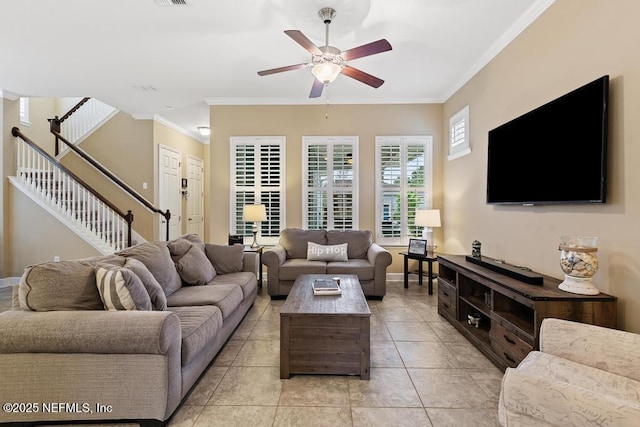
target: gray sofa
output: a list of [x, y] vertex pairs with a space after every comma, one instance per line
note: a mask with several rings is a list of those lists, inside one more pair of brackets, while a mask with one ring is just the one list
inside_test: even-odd
[[0, 402], [17, 404], [0, 412], [0, 422], [13, 424], [46, 421], [135, 420], [145, 424], [161, 424], [169, 418], [244, 317], [256, 298], [257, 282], [252, 266], [244, 264], [253, 258], [244, 254], [242, 246], [205, 245], [197, 236], [189, 235], [170, 242], [143, 243], [113, 255], [29, 266], [14, 290], [14, 309], [0, 314]]
[[[262, 257], [262, 263], [267, 266], [268, 293], [273, 298], [282, 298], [288, 294], [297, 277], [302, 274], [354, 274], [358, 276], [365, 296], [377, 299], [382, 299], [386, 293], [386, 269], [392, 262], [391, 254], [386, 250], [373, 242], [371, 230], [348, 230], [344, 231], [334, 230], [304, 230], [291, 228], [282, 231], [277, 245], [265, 251]], [[309, 243], [325, 246], [335, 247], [346, 243], [347, 258], [339, 261], [312, 260], [308, 251]]]

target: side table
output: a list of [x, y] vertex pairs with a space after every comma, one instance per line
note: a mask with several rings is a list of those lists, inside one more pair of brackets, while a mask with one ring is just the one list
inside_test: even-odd
[[[415, 254], [404, 252], [399, 254], [404, 256], [404, 288], [408, 288], [408, 277], [409, 273], [417, 274], [418, 276], [419, 285], [423, 285], [423, 262], [427, 262], [428, 266], [427, 274], [428, 282], [428, 291], [429, 295], [433, 295], [433, 280], [436, 276], [433, 272], [433, 262], [437, 262], [437, 255], [433, 252], [429, 252], [425, 255]], [[418, 271], [408, 271], [408, 262], [410, 258], [418, 261]]]
[[256, 274], [258, 278], [258, 287], [262, 287], [263, 282], [262, 261], [263, 246], [256, 247], [252, 247], [248, 245], [244, 245], [244, 252], [256, 253], [258, 256], [258, 270]]

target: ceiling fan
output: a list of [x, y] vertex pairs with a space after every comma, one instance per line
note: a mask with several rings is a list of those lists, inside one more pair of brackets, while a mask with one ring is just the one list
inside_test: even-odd
[[314, 98], [319, 97], [322, 93], [324, 86], [334, 81], [338, 74], [343, 74], [375, 88], [380, 87], [385, 81], [362, 71], [347, 64], [348, 61], [387, 51], [393, 49], [387, 40], [383, 39], [343, 51], [329, 45], [329, 26], [336, 15], [334, 8], [324, 7], [317, 13], [326, 25], [326, 38], [324, 46], [318, 47], [299, 30], [286, 30], [285, 33], [304, 48], [312, 55], [311, 62], [292, 65], [261, 71], [257, 74], [262, 76], [309, 67], [315, 77], [309, 97]]

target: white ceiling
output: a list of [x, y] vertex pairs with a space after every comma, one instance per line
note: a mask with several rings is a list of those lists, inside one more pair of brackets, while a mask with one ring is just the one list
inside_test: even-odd
[[[1, 0], [0, 5], [0, 91], [22, 96], [71, 97], [94, 97], [137, 117], [159, 116], [194, 134], [196, 126], [209, 124], [209, 104], [306, 104], [327, 102], [326, 95], [331, 103], [416, 103], [443, 102], [555, 1], [553, 0], [186, 0], [187, 5], [157, 5], [171, 0], [55, 0]], [[378, 90], [345, 76], [339, 76], [318, 100], [308, 99], [313, 79], [309, 68], [261, 77], [257, 71], [310, 61], [310, 54], [282, 31], [289, 29], [299, 29], [318, 46], [324, 45], [325, 27], [316, 12], [326, 5], [336, 8], [337, 15], [330, 27], [330, 44], [344, 50], [384, 38], [393, 46], [391, 51], [351, 61], [351, 65], [386, 81]]]

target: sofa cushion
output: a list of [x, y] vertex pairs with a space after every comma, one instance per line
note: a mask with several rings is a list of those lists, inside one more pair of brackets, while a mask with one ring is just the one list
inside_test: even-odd
[[290, 228], [281, 231], [279, 242], [284, 248], [287, 254], [287, 258], [300, 259], [306, 259], [307, 255], [307, 243], [311, 242], [323, 245], [327, 245], [326, 234], [325, 230], [306, 230]]
[[174, 262], [176, 269], [184, 283], [190, 285], [204, 285], [213, 279], [216, 275], [216, 271], [209, 260], [206, 256], [204, 251], [199, 249], [195, 244], [184, 238], [180, 238], [175, 240], [168, 242], [167, 246]]
[[122, 266], [126, 259], [111, 255], [102, 257], [95, 257], [86, 259], [44, 263], [26, 267], [21, 279], [18, 290], [20, 308], [38, 311], [77, 310], [105, 310], [96, 285], [95, 264], [102, 262]]
[[181, 361], [182, 366], [185, 366], [208, 345], [213, 342], [216, 335], [223, 325], [223, 321], [222, 314], [219, 308], [215, 306], [200, 306], [188, 307], [172, 307], [171, 311], [175, 313], [180, 320], [181, 330], [182, 334]]
[[348, 261], [347, 252], [347, 243], [335, 245], [320, 245], [312, 242], [308, 242], [307, 256], [307, 260], [312, 261]]
[[299, 276], [303, 274], [326, 274], [326, 267], [327, 263], [324, 261], [309, 261], [305, 259], [288, 259], [279, 267], [279, 280], [295, 280]]
[[218, 245], [207, 243], [205, 246], [205, 251], [206, 255], [217, 274], [225, 274], [241, 272], [243, 268], [244, 252], [244, 246], [239, 244], [233, 245]]
[[155, 278], [143, 263], [133, 258], [127, 258], [124, 267], [129, 269], [139, 277], [147, 291], [154, 310], [163, 311], [166, 309], [166, 296], [162, 288]]
[[218, 307], [222, 312], [223, 318], [227, 318], [241, 303], [243, 299], [243, 292], [240, 286], [236, 284], [220, 284], [216, 285], [212, 284], [211, 285], [192, 287], [183, 287], [167, 298], [168, 306], [170, 310], [174, 307], [214, 305]]
[[116, 254], [129, 258], [134, 258], [142, 262], [152, 274], [161, 286], [168, 297], [182, 286], [182, 281], [176, 269], [173, 261], [167, 247], [167, 242], [160, 241], [154, 242], [146, 242], [124, 249]]
[[128, 268], [114, 266], [107, 264], [100, 264], [95, 267], [96, 283], [99, 292], [105, 309], [110, 311], [127, 310], [137, 310], [148, 311], [152, 309], [151, 300], [140, 278]]
[[327, 262], [326, 274], [353, 274], [357, 275], [360, 281], [374, 280], [374, 266], [366, 259], [350, 259], [345, 262]]
[[327, 240], [327, 244], [334, 245], [344, 243], [348, 243], [347, 255], [349, 259], [360, 259], [367, 258], [367, 253], [373, 241], [372, 236], [372, 232], [369, 230], [330, 230], [326, 232]]
[[255, 274], [251, 272], [240, 272], [238, 273], [231, 273], [222, 275], [218, 275], [209, 283], [212, 285], [224, 285], [235, 284], [241, 287], [244, 299], [256, 292], [257, 286], [257, 280]]

